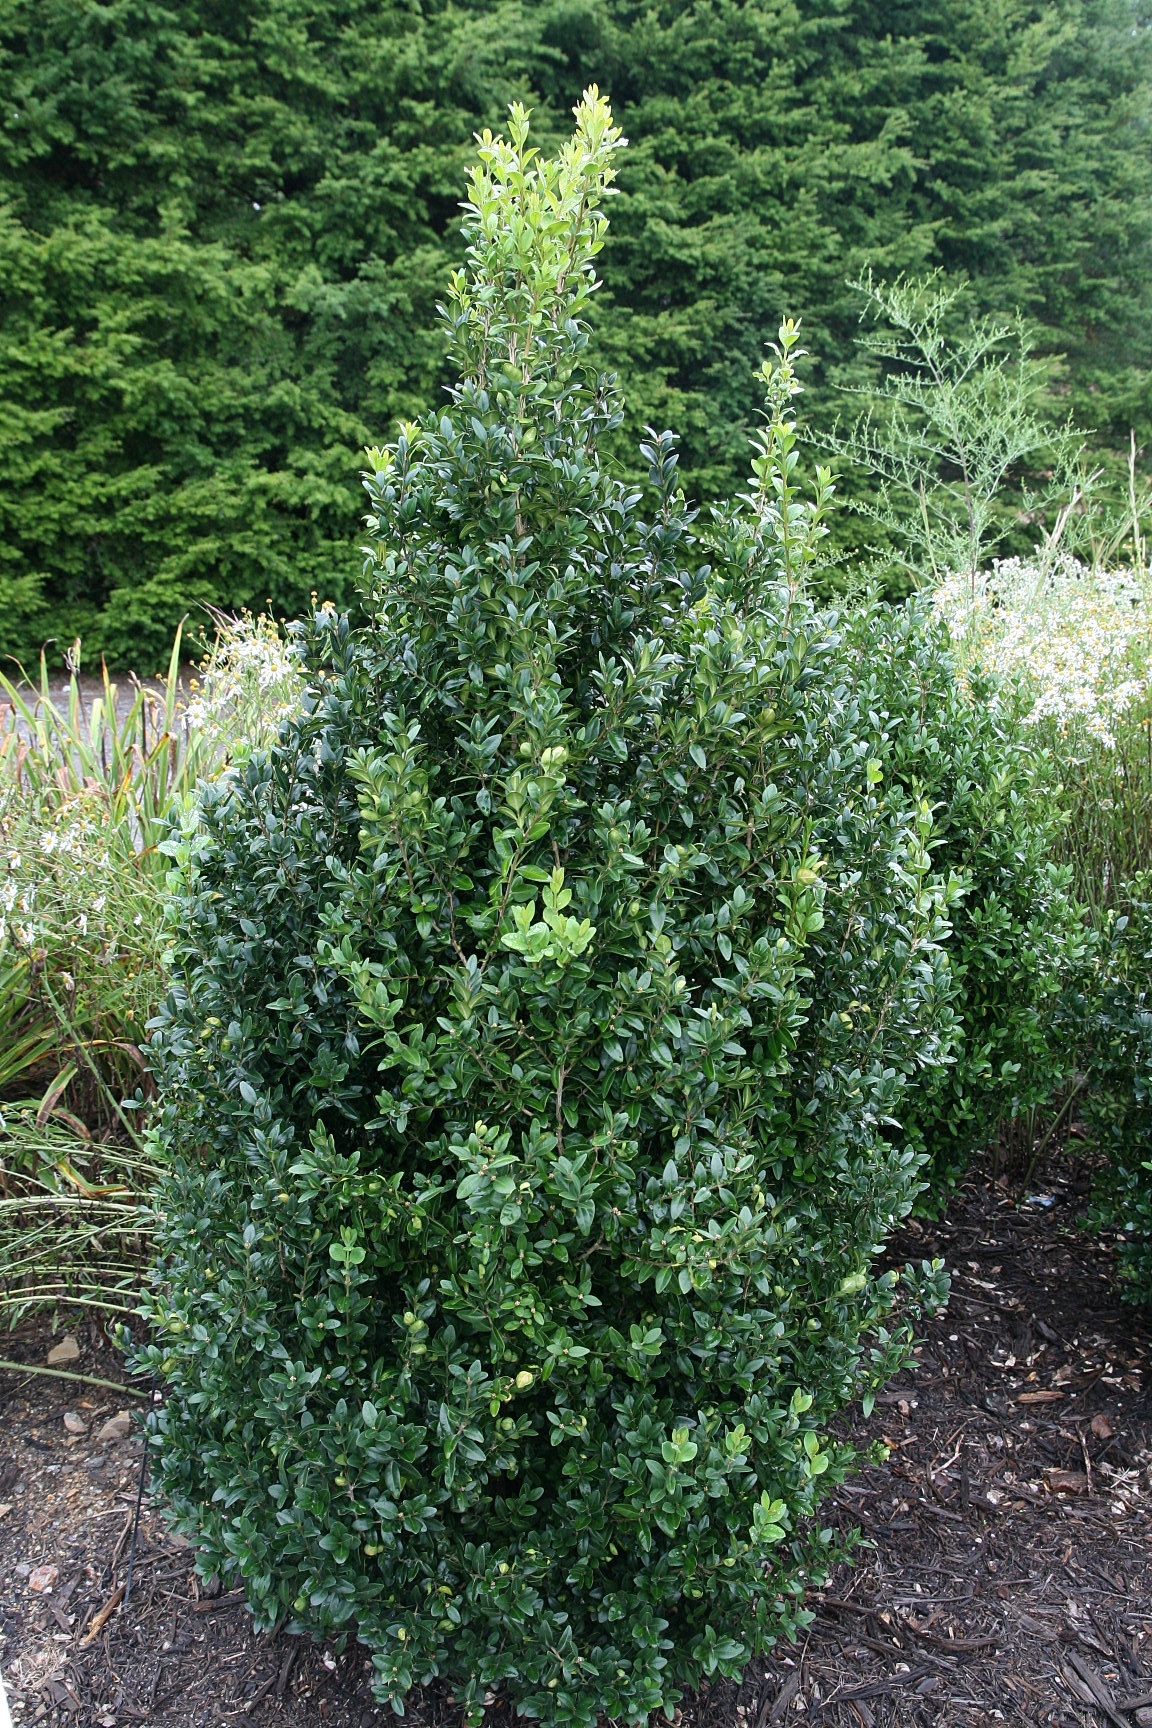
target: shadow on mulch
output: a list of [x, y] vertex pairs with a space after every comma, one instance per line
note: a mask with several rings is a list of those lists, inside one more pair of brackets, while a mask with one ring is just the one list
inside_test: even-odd
[[[940, 1224], [911, 1224], [891, 1247], [893, 1260], [943, 1255], [954, 1278], [949, 1308], [927, 1327], [917, 1369], [890, 1385], [867, 1422], [855, 1411], [842, 1432], [887, 1440], [889, 1461], [854, 1478], [823, 1510], [842, 1535], [862, 1530], [856, 1561], [809, 1599], [816, 1618], [801, 1641], [752, 1664], [742, 1683], [705, 1688], [677, 1714], [682, 1728], [756, 1728], [815, 1719], [830, 1728], [968, 1728], [1000, 1721], [1057, 1728], [1152, 1725], [1152, 1334], [1147, 1317], [1116, 1304], [1112, 1241], [1077, 1228], [1085, 1192], [1066, 1170], [1033, 1198], [977, 1175]], [[236, 1595], [202, 1599], [189, 1560], [145, 1497], [130, 1605], [116, 1608], [93, 1638], [92, 1621], [124, 1582], [139, 1468], [139, 1439], [95, 1438], [129, 1399], [110, 1390], [5, 1374], [0, 1391], [0, 1659], [16, 1722], [55, 1728], [140, 1723], [166, 1728], [214, 1728], [249, 1720], [258, 1728], [361, 1728], [396, 1720], [372, 1703], [362, 1649], [339, 1654], [299, 1639], [256, 1637]], [[407, 1720], [417, 1728], [456, 1728], [460, 1717], [442, 1693], [414, 1697]], [[114, 1380], [116, 1371], [95, 1327], [82, 1325], [79, 1370]], [[25, 1336], [8, 1353], [43, 1362], [44, 1338]], [[491, 1728], [507, 1728], [497, 1705]]]

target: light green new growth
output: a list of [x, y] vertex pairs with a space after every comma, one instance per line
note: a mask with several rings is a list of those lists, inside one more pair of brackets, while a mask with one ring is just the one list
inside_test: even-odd
[[555, 329], [579, 318], [597, 284], [594, 261], [603, 249], [608, 226], [600, 201], [614, 194], [614, 154], [625, 143], [605, 100], [593, 84], [576, 109], [576, 129], [555, 158], [542, 160], [529, 142], [529, 114], [519, 102], [512, 106], [507, 140], [486, 129], [477, 138], [478, 163], [470, 170], [463, 225], [469, 268], [453, 272], [450, 294], [453, 358], [463, 377], [473, 378], [481, 388], [527, 388], [540, 362], [560, 363], [558, 382], [565, 382], [574, 364], [572, 349], [554, 344]]

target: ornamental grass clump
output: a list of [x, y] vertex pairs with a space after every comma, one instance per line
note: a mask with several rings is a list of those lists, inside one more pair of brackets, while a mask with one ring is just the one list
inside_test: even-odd
[[184, 701], [178, 631], [165, 678], [123, 694], [105, 673], [97, 694], [86, 693], [77, 674], [78, 644], [66, 690], [54, 689], [43, 657], [39, 687], [0, 675], [0, 1325], [14, 1324], [29, 1313], [72, 1301], [110, 1313], [132, 1314], [149, 1257], [150, 1189], [158, 1174], [142, 1141], [153, 1092], [146, 1057], [147, 1025], [165, 988], [164, 880], [168, 862], [158, 850], [173, 813], [200, 779], [275, 733], [298, 702], [300, 687], [293, 654], [267, 619], [217, 617], [214, 646], [200, 670], [192, 702]]
[[144, 1361], [167, 1389], [154, 1437], [163, 1489], [205, 1570], [242, 1584], [259, 1625], [361, 1639], [382, 1701], [441, 1676], [474, 1722], [490, 1692], [545, 1723], [641, 1722], [705, 1675], [730, 1674], [803, 1617], [802, 1592], [834, 1554], [818, 1505], [856, 1457], [828, 1422], [905, 1360], [915, 1305], [938, 1292], [940, 1268], [878, 1272], [876, 1253], [919, 1189], [918, 1163], [897, 1126], [906, 1085], [942, 1060], [949, 1035], [945, 888], [930, 873], [930, 814], [883, 783], [852, 688], [850, 649], [801, 589], [829, 503], [827, 476], [804, 498], [794, 482], [794, 328], [764, 370], [768, 412], [746, 497], [701, 528], [676, 488], [673, 439], [650, 438], [646, 495], [601, 466], [597, 445], [621, 416], [612, 381], [587, 375], [585, 321], [619, 136], [594, 89], [556, 161], [535, 158], [518, 108], [506, 142], [483, 134], [465, 208], [469, 266], [453, 280], [445, 316], [459, 376], [447, 406], [372, 455], [364, 607], [355, 622], [322, 610], [302, 635], [311, 677], [300, 717], [210, 785], [172, 842], [172, 984], [154, 1036], [167, 1178]]

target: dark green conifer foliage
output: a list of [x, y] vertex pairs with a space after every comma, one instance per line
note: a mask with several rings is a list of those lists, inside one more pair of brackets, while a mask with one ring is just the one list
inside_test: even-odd
[[918, 1190], [918, 1161], [895, 1126], [906, 1088], [941, 1062], [953, 1023], [944, 953], [947, 890], [930, 875], [927, 809], [886, 785], [853, 690], [853, 651], [801, 587], [823, 529], [828, 477], [802, 498], [794, 479], [794, 326], [762, 375], [769, 407], [746, 496], [702, 531], [676, 488], [673, 439], [648, 439], [643, 488], [611, 476], [598, 451], [622, 412], [611, 385], [588, 370], [587, 309], [617, 136], [594, 90], [557, 160], [533, 160], [524, 112], [514, 109], [509, 143], [484, 137], [468, 203], [469, 268], [453, 281], [445, 327], [460, 376], [448, 404], [375, 454], [364, 603], [358, 625], [323, 611], [306, 639], [314, 674], [305, 715], [202, 792], [175, 840], [173, 986], [155, 1035], [167, 1180], [146, 1362], [167, 1386], [156, 1437], [162, 1487], [209, 1568], [241, 1581], [261, 1625], [358, 1634], [372, 1652], [381, 1697], [444, 1675], [474, 1720], [489, 1686], [546, 1723], [643, 1722], [703, 1675], [736, 1674], [755, 1649], [799, 1624], [804, 1583], [830, 1563], [818, 1502], [854, 1459], [827, 1427], [847, 1399], [871, 1395], [909, 1348], [908, 1314], [940, 1273], [878, 1274], [875, 1253]]
[[433, 311], [460, 251], [456, 196], [473, 131], [522, 95], [547, 138], [589, 79], [610, 91], [630, 147], [609, 253], [612, 303], [600, 317], [599, 349], [624, 382], [628, 420], [613, 449], [630, 465], [643, 424], [679, 426], [689, 495], [723, 497], [737, 484], [757, 403], [750, 380], [782, 302], [800, 315], [821, 363], [808, 417], [819, 427], [834, 411], [836, 381], [861, 377], [848, 277], [871, 263], [883, 277], [938, 265], [974, 278], [976, 307], [1035, 318], [1049, 348], [1070, 354], [1071, 407], [1080, 424], [1148, 441], [1152, 279], [1147, 17], [1140, 0], [718, 0], [528, 0], [416, 7], [392, 0], [0, 0], [0, 651], [31, 655], [53, 633], [142, 668], [163, 659], [177, 618], [200, 598], [302, 612], [312, 590], [339, 600], [350, 594], [361, 446], [443, 398], [444, 354]]
[[748, 381], [779, 303], [800, 316], [818, 365], [807, 416], [817, 430], [843, 407], [834, 386], [871, 375], [853, 346], [863, 302], [846, 284], [870, 264], [881, 279], [942, 269], [973, 280], [972, 309], [1035, 320], [1044, 351], [1068, 354], [1073, 417], [1126, 443], [1129, 425], [1151, 438], [1152, 91], [1148, 10], [1124, 0], [842, 0], [828, 2], [704, 0], [691, 6], [608, 5], [600, 10], [596, 51], [573, 51], [573, 59], [610, 90], [631, 145], [610, 265], [613, 352], [637, 417], [683, 428], [689, 485], [711, 496], [729, 490], [752, 410]]

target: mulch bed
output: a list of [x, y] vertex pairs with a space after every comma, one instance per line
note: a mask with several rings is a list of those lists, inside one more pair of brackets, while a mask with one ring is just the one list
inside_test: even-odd
[[[1152, 1328], [1147, 1317], [1116, 1304], [1112, 1242], [1078, 1227], [1087, 1185], [1064, 1165], [1033, 1199], [979, 1172], [939, 1225], [912, 1224], [893, 1245], [894, 1260], [944, 1255], [954, 1278], [949, 1308], [926, 1327], [918, 1367], [887, 1389], [867, 1423], [857, 1411], [843, 1430], [888, 1442], [889, 1461], [863, 1471], [826, 1508], [826, 1521], [863, 1535], [854, 1560], [809, 1600], [816, 1617], [803, 1640], [751, 1665], [743, 1683], [704, 1688], [677, 1713], [682, 1728], [765, 1728], [806, 1719], [834, 1728], [967, 1728], [999, 1722], [1056, 1728], [1152, 1725]], [[208, 1596], [193, 1574], [190, 1551], [173, 1539], [145, 1493], [129, 1600], [96, 1622], [125, 1582], [140, 1469], [140, 1440], [95, 1438], [130, 1398], [112, 1390], [4, 1373], [0, 1378], [0, 1658], [15, 1722], [74, 1728], [139, 1723], [168, 1728], [220, 1728], [228, 1722], [354, 1728], [396, 1720], [372, 1703], [364, 1654], [253, 1634], [239, 1595]], [[114, 1356], [92, 1323], [80, 1324], [78, 1370], [115, 1381]], [[459, 1712], [437, 1691], [412, 1699], [407, 1720], [418, 1728], [458, 1728]], [[7, 1356], [42, 1364], [49, 1339], [28, 1333], [9, 1342]], [[491, 1728], [511, 1728], [497, 1703]]]

